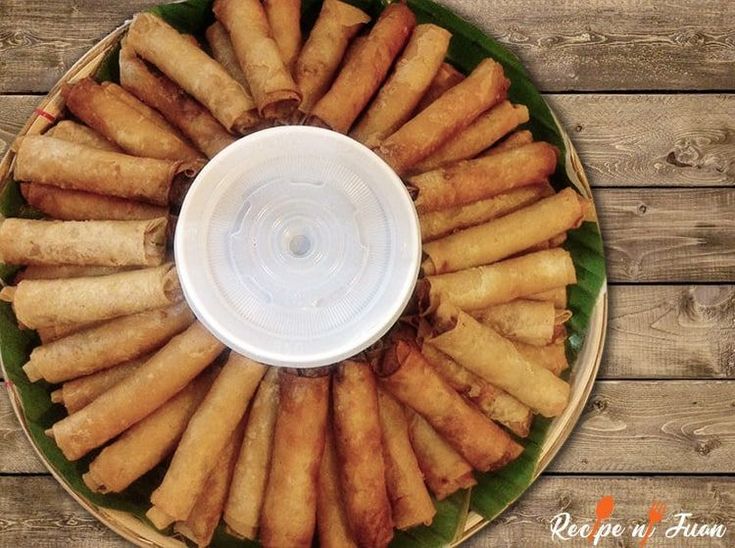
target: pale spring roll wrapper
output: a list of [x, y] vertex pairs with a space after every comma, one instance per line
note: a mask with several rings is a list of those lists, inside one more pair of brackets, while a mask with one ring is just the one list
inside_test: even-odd
[[23, 272], [16, 277], [16, 281], [25, 280], [50, 279], [103, 276], [133, 269], [134, 267], [85, 266], [85, 265], [28, 265]]
[[301, 377], [282, 371], [279, 375], [279, 407], [275, 430], [270, 472], [262, 512], [259, 537], [263, 546], [277, 548], [288, 546], [310, 548], [315, 529], [318, 477], [324, 446], [329, 398], [329, 376], [313, 377]]
[[69, 120], [62, 120], [48, 130], [44, 135], [93, 148], [115, 152], [122, 152], [122, 149], [99, 133], [93, 129], [82, 124]]
[[553, 303], [549, 301], [536, 301], [524, 299], [519, 299], [508, 303], [496, 305], [472, 312], [471, 315], [482, 324], [492, 328], [502, 335], [514, 341], [518, 341], [535, 346], [545, 346], [553, 343], [557, 321], [557, 313]]
[[400, 174], [404, 174], [438, 149], [471, 123], [483, 112], [505, 98], [509, 82], [505, 77], [502, 66], [491, 59], [484, 59], [467, 78], [449, 90], [382, 142], [377, 150], [380, 156], [395, 170]]
[[51, 432], [54, 439], [66, 458], [74, 461], [121, 433], [157, 409], [187, 385], [224, 350], [224, 346], [196, 321], [185, 331], [172, 339], [137, 371], [100, 396], [80, 411], [55, 423]]
[[403, 530], [422, 524], [429, 525], [433, 520], [436, 510], [424, 483], [423, 476], [409, 438], [408, 423], [402, 406], [391, 396], [383, 390], [379, 390], [378, 395], [380, 420], [383, 438], [383, 451], [386, 468], [386, 481], [396, 528]]
[[436, 499], [440, 501], [461, 489], [467, 489], [477, 484], [473, 474], [472, 466], [439, 435], [423, 417], [407, 408], [406, 412], [409, 419], [409, 432], [412, 445], [426, 482]]
[[341, 69], [330, 89], [317, 103], [312, 110], [311, 117], [315, 123], [342, 133], [347, 133], [354, 122], [383, 82], [394, 60], [403, 47], [416, 23], [415, 16], [404, 3], [392, 3], [384, 10], [366, 38], [354, 52], [347, 63]]
[[126, 40], [128, 45], [140, 56], [154, 65], [207, 108], [226, 129], [241, 134], [258, 123], [258, 119], [253, 110], [254, 105], [242, 86], [232, 78], [222, 66], [160, 18], [148, 13], [140, 13], [134, 19], [129, 29]]
[[278, 45], [274, 39], [265, 11], [259, 0], [216, 0], [213, 8], [216, 16], [229, 33], [236, 56], [247, 80], [258, 111], [264, 119], [287, 118], [300, 103], [301, 95], [282, 57]]
[[469, 160], [408, 178], [409, 185], [417, 189], [418, 195], [415, 201], [416, 208], [420, 212], [434, 211], [471, 203], [494, 196], [512, 189], [546, 181], [556, 168], [557, 156], [557, 149], [546, 142], [537, 142], [481, 158]]
[[[241, 421], [265, 371], [265, 366], [233, 352], [186, 428], [162, 483], [150, 496], [155, 514], [165, 514], [174, 521], [184, 521], [188, 518], [215, 464], [212, 455], [219, 455], [225, 447], [231, 435]], [[160, 523], [152, 519], [155, 525], [160, 528]]]
[[121, 84], [142, 101], [161, 112], [169, 122], [178, 128], [198, 149], [211, 158], [228, 145], [235, 141], [234, 137], [218, 122], [204, 106], [190, 96], [179, 86], [159, 71], [153, 69], [137, 56], [132, 49], [123, 43], [119, 58]]
[[99, 321], [97, 322], [67, 324], [63, 324], [41, 328], [37, 328], [36, 331], [43, 345], [65, 337], [104, 323], [104, 321]]
[[343, 58], [351, 40], [370, 18], [367, 14], [357, 8], [339, 0], [325, 0], [323, 4], [318, 18], [299, 56], [294, 68], [294, 78], [302, 94], [302, 99], [299, 109], [302, 113], [309, 114], [316, 103], [328, 90]]
[[509, 302], [522, 297], [529, 298], [534, 294], [559, 287], [576, 283], [576, 274], [571, 255], [564, 249], [556, 248], [537, 252], [506, 260], [493, 264], [441, 275], [426, 277], [419, 287], [419, 301], [423, 311], [434, 311], [442, 299], [448, 301], [465, 311], [479, 310], [497, 304]]
[[185, 163], [149, 158], [141, 158], [124, 154], [96, 149], [52, 137], [34, 135], [22, 137], [15, 160], [14, 175], [17, 180], [46, 184], [63, 188], [80, 190], [148, 202], [157, 205], [166, 206], [174, 177], [188, 168]]
[[522, 146], [533, 142], [534, 140], [532, 133], [528, 130], [519, 130], [512, 133], [502, 141], [483, 152], [480, 156], [487, 156]]
[[568, 361], [566, 355], [565, 340], [562, 339], [545, 346], [539, 346], [531, 345], [517, 341], [513, 341], [514, 346], [523, 357], [530, 362], [547, 369], [555, 375], [558, 376], [569, 367]]
[[430, 85], [446, 54], [451, 36], [447, 30], [432, 24], [422, 24], [415, 28], [406, 47], [396, 63], [394, 70], [382, 87], [366, 112], [352, 131], [351, 136], [371, 149], [378, 146], [382, 140], [393, 133], [407, 121]]
[[529, 115], [528, 108], [523, 105], [514, 105], [506, 100], [495, 106], [485, 113], [479, 116], [474, 122], [457, 134], [454, 138], [447, 142], [427, 158], [415, 166], [414, 170], [418, 172], [424, 172], [441, 166], [468, 159], [473, 158], [494, 144], [518, 126], [529, 121]]
[[433, 79], [429, 87], [417, 106], [415, 113], [421, 112], [448, 90], [456, 85], [465, 79], [464, 75], [447, 62], [443, 62]]
[[376, 380], [368, 362], [344, 361], [333, 375], [333, 394], [334, 430], [343, 496], [350, 528], [358, 545], [373, 547], [387, 546], [393, 536], [393, 526], [391, 505], [388, 497], [377, 394]]
[[222, 65], [226, 70], [237, 82], [241, 84], [252, 101], [252, 97], [247, 79], [240, 66], [234, 49], [227, 30], [222, 23], [216, 21], [206, 29], [205, 35], [214, 59]]
[[242, 445], [239, 449], [230, 490], [224, 511], [224, 519], [230, 529], [235, 535], [253, 540], [257, 538], [262, 505], [270, 467], [275, 425], [278, 409], [278, 368], [270, 368], [261, 382], [250, 411]]
[[6, 264], [68, 265], [73, 264], [95, 266], [153, 266], [162, 264], [165, 255], [167, 219], [163, 218], [126, 221], [51, 221], [10, 218], [0, 222], [0, 256]]
[[561, 286], [553, 288], [547, 290], [525, 296], [526, 299], [532, 300], [551, 301], [557, 309], [563, 309], [567, 307], [567, 301], [568, 303], [566, 286]]
[[566, 188], [560, 192], [504, 216], [476, 226], [468, 228], [424, 245], [422, 250], [426, 257], [422, 264], [422, 269], [425, 275], [441, 274], [493, 263], [517, 254], [535, 246], [546, 242], [557, 235], [580, 225], [583, 219], [584, 210], [582, 198], [572, 188]]
[[301, 0], [264, 0], [263, 4], [271, 30], [272, 35], [278, 46], [283, 62], [288, 70], [292, 71], [300, 50], [302, 42], [300, 22], [301, 18]]
[[187, 328], [195, 318], [185, 303], [179, 303], [168, 308], [153, 310], [129, 316], [125, 316], [73, 334], [53, 342], [36, 347], [31, 353], [29, 360], [24, 367], [24, 371], [32, 382], [43, 379], [49, 382], [56, 383], [90, 374], [135, 359], [161, 347], [173, 336]]
[[7, 287], [0, 291], [0, 299], [11, 301], [16, 317], [21, 324], [32, 329], [72, 323], [83, 323], [109, 319], [129, 315], [170, 305], [182, 299], [181, 288], [173, 265], [166, 264], [159, 267], [118, 273], [106, 276], [52, 280], [24, 280], [14, 287]]
[[531, 185], [519, 188], [482, 200], [470, 204], [419, 214], [419, 219], [423, 242], [428, 242], [448, 235], [456, 231], [487, 222], [515, 211], [521, 208], [532, 204], [545, 197], [552, 195], [554, 192], [549, 183], [538, 185]]
[[83, 477], [85, 483], [91, 490], [101, 493], [118, 493], [130, 486], [133, 482], [152, 469], [174, 451], [190, 419], [202, 401], [214, 380], [215, 373], [211, 368], [203, 373], [177, 394], [149, 415], [124, 432], [117, 440], [108, 446], [90, 463], [89, 470]]
[[569, 385], [544, 368], [537, 365], [524, 358], [509, 340], [503, 337], [491, 328], [482, 325], [473, 318], [450, 303], [442, 303], [434, 314], [434, 328], [437, 335], [426, 341], [487, 381], [506, 391], [538, 413], [546, 417], [555, 417], [562, 413], [568, 402], [570, 390]]

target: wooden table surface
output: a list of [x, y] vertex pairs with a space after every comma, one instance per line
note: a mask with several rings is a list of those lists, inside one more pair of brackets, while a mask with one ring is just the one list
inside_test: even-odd
[[[664, 500], [670, 512], [686, 510], [699, 522], [724, 522], [730, 527], [722, 540], [687, 539], [687, 546], [735, 546], [735, 156], [735, 3], [731, 0], [443, 0], [488, 31], [520, 56], [575, 141], [594, 189], [606, 247], [611, 302], [606, 350], [596, 388], [574, 433], [552, 466], [517, 504], [466, 545], [476, 548], [494, 546], [538, 546], [550, 543], [549, 521], [558, 511], [570, 511], [578, 522], [591, 522], [597, 500], [604, 494], [616, 497], [615, 517], [623, 524], [643, 523], [652, 499]], [[0, 0], [0, 154], [4, 151], [40, 99], [78, 57], [130, 15], [162, 0]], [[0, 397], [0, 546], [122, 546], [126, 543], [90, 516], [60, 488], [31, 450], [3, 393]], [[649, 546], [680, 546], [684, 541], [656, 537]], [[602, 546], [632, 546], [631, 538], [602, 542]]]

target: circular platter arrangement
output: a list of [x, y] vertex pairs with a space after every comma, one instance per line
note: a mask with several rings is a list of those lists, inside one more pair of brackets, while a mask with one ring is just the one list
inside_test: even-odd
[[12, 406], [37, 455], [69, 494], [108, 527], [140, 546], [455, 546], [493, 521], [530, 487], [568, 438], [588, 399], [600, 363], [607, 323], [607, 295], [603, 248], [589, 185], [572, 143], [514, 55], [435, 1], [326, 0], [186, 0], [141, 12], [102, 40], [76, 63], [38, 107], [0, 163], [0, 363]]

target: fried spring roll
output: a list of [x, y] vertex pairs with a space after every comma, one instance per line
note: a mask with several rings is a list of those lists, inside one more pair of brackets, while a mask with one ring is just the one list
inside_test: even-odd
[[393, 525], [390, 501], [388, 497], [375, 376], [366, 362], [346, 361], [340, 365], [333, 378], [334, 432], [340, 471], [342, 490], [349, 524], [358, 545], [372, 547], [387, 546], [393, 536]]
[[150, 13], [140, 13], [134, 18], [127, 35], [126, 42], [139, 56], [153, 64], [172, 80], [206, 107], [225, 128], [236, 133], [243, 133], [259, 122], [254, 112], [254, 106], [243, 87], [234, 80], [223, 67], [161, 19]]
[[93, 148], [115, 152], [122, 152], [122, 149], [99, 133], [93, 129], [81, 124], [68, 120], [62, 120], [48, 130], [44, 135]]
[[544, 368], [527, 360], [514, 346], [512, 342], [500, 335], [491, 328], [482, 325], [473, 318], [450, 303], [441, 303], [434, 315], [434, 324], [435, 336], [426, 341], [489, 382], [508, 392], [536, 412], [546, 417], [554, 417], [562, 413], [568, 402], [570, 390], [569, 385]]
[[214, 59], [221, 64], [236, 81], [241, 84], [251, 98], [249, 85], [245, 76], [240, 66], [227, 30], [219, 21], [216, 21], [206, 29], [205, 34]]
[[415, 28], [405, 49], [396, 63], [395, 69], [382, 87], [366, 112], [352, 131], [351, 136], [371, 149], [378, 146], [382, 140], [393, 133], [407, 121], [426, 92], [438, 70], [446, 54], [451, 36], [447, 30], [432, 24], [422, 24]]
[[62, 278], [91, 277], [102, 276], [133, 269], [126, 267], [91, 266], [69, 265], [30, 265], [15, 279], [21, 280], [56, 279]]
[[556, 169], [557, 152], [554, 146], [544, 142], [537, 142], [481, 158], [461, 162], [445, 168], [441, 168], [408, 178], [409, 184], [418, 190], [418, 195], [415, 204], [419, 212], [433, 211], [471, 203], [520, 187], [545, 181]]
[[404, 3], [392, 3], [384, 10], [367, 37], [343, 67], [329, 90], [317, 103], [312, 110], [311, 117], [314, 123], [342, 133], [347, 133], [354, 122], [383, 82], [394, 60], [403, 47], [416, 23], [415, 16]]
[[504, 101], [480, 116], [471, 124], [446, 143], [424, 160], [415, 166], [414, 170], [418, 172], [425, 172], [441, 166], [468, 159], [473, 158], [494, 144], [504, 136], [518, 126], [529, 121], [529, 115], [528, 108], [523, 105], [513, 105], [508, 101]]
[[318, 18], [299, 56], [294, 69], [294, 78], [303, 96], [298, 110], [308, 115], [316, 103], [327, 91], [348, 47], [349, 42], [370, 18], [367, 14], [357, 8], [339, 0], [325, 0], [323, 4]]
[[438, 149], [476, 119], [483, 112], [505, 98], [509, 82], [505, 77], [502, 66], [491, 59], [486, 59], [480, 63], [467, 78], [449, 90], [382, 142], [378, 150], [379, 155], [395, 170], [400, 174], [404, 174]]
[[[180, 140], [184, 141], [184, 139], [170, 123], [157, 111], [140, 100], [133, 94], [118, 84], [110, 81], [105, 81], [100, 84], [106, 93], [110, 94], [117, 99], [123, 102], [140, 114], [144, 116], [161, 128], [166, 131], [177, 136]], [[191, 159], [202, 159], [199, 154]]]
[[283, 62], [288, 70], [292, 71], [300, 50], [302, 41], [300, 24], [301, 16], [301, 0], [264, 0], [263, 4], [272, 35], [278, 46]]
[[257, 539], [257, 532], [270, 466], [275, 424], [278, 410], [278, 368], [270, 368], [259, 387], [248, 418], [243, 444], [239, 449], [229, 494], [224, 511], [224, 519], [228, 526], [236, 535], [253, 540]]
[[228, 32], [240, 66], [245, 75], [260, 115], [266, 119], [287, 118], [300, 103], [301, 95], [282, 58], [278, 45], [274, 39], [265, 11], [259, 0], [216, 0], [214, 4], [214, 12], [217, 18], [221, 22]]
[[436, 510], [424, 483], [422, 474], [415, 454], [411, 446], [408, 430], [408, 423], [401, 405], [391, 396], [383, 390], [378, 390], [380, 424], [381, 424], [383, 438], [383, 453], [386, 466], [386, 482], [391, 503], [393, 519], [396, 528], [404, 530], [421, 524], [428, 525], [432, 522]]
[[556, 308], [563, 309], [567, 307], [567, 293], [566, 286], [560, 286], [525, 296], [526, 299], [533, 300], [549, 301], [553, 302]]
[[535, 346], [545, 346], [553, 342], [557, 323], [557, 312], [552, 301], [538, 301], [519, 299], [508, 303], [496, 305], [480, 310], [474, 311], [471, 315], [479, 322], [492, 328], [502, 335], [514, 341], [518, 341]]
[[329, 376], [313, 377], [300, 377], [281, 370], [279, 377], [279, 407], [275, 430], [270, 472], [262, 512], [260, 527], [260, 540], [264, 547], [310, 547], [315, 528], [316, 512], [316, 499], [319, 469], [323, 453], [329, 397]]
[[12, 302], [13, 309], [19, 322], [23, 325], [32, 329], [71, 323], [82, 323], [115, 318], [166, 306], [181, 300], [182, 295], [175, 269], [170, 263], [159, 267], [132, 271], [97, 277], [50, 280], [22, 280], [16, 287], [5, 287], [0, 293], [0, 299]]
[[65, 337], [104, 323], [104, 321], [95, 322], [70, 324], [62, 324], [54, 326], [39, 328], [35, 329], [43, 345]]
[[165, 118], [191, 140], [198, 149], [211, 158], [221, 150], [236, 140], [211, 114], [208, 110], [165, 75], [151, 68], [135, 54], [131, 48], [124, 43], [119, 58], [121, 84], [142, 101], [161, 112]]
[[481, 156], [487, 156], [522, 146], [533, 142], [533, 134], [528, 130], [518, 130], [511, 134], [501, 142], [486, 150]]
[[165, 217], [156, 219], [125, 221], [51, 221], [14, 218], [5, 219], [0, 225], [0, 255], [6, 264], [66, 265], [71, 264], [95, 266], [153, 266], [162, 264], [165, 254], [167, 221]]
[[423, 250], [426, 257], [422, 264], [422, 269], [425, 275], [441, 274], [493, 263], [517, 254], [534, 246], [547, 242], [558, 234], [579, 226], [583, 220], [584, 210], [582, 198], [571, 188], [566, 188], [560, 192], [509, 214], [480, 225], [468, 228], [424, 245]]
[[117, 440], [105, 448], [89, 465], [89, 470], [83, 477], [85, 484], [93, 491], [103, 493], [118, 493], [126, 489], [133, 482], [152, 469], [173, 452], [189, 421], [205, 396], [214, 379], [212, 370], [203, 373], [177, 394], [149, 415], [124, 432]]
[[550, 371], [557, 376], [567, 369], [569, 365], [566, 354], [565, 341], [562, 339], [545, 346], [537, 346], [515, 341], [513, 343], [516, 349], [526, 360]]
[[533, 294], [566, 285], [576, 283], [576, 273], [570, 254], [565, 250], [557, 248], [528, 254], [489, 265], [436, 276], [427, 276], [419, 289], [419, 298], [423, 311], [430, 311], [435, 309], [441, 299], [451, 302], [463, 310], [470, 311], [486, 308], [492, 305], [504, 303], [523, 297], [531, 298]]
[[181, 390], [219, 355], [225, 347], [197, 321], [185, 331], [172, 339], [137, 371], [100, 396], [86, 407], [54, 424], [51, 434], [66, 458], [73, 461], [79, 459], [93, 449], [103, 444], [153, 412]]
[[164, 514], [173, 521], [186, 521], [190, 516], [192, 510], [215, 464], [211, 456], [220, 454], [225, 447], [231, 435], [241, 421], [265, 371], [265, 366], [233, 352], [201, 404], [189, 422], [162, 483], [151, 495], [152, 511], [148, 515], [156, 527], [167, 526], [153, 517]]
[[422, 111], [448, 90], [456, 85], [465, 79], [464, 75], [448, 63], [443, 62], [433, 79], [428, 89], [416, 108], [415, 112], [417, 113]]

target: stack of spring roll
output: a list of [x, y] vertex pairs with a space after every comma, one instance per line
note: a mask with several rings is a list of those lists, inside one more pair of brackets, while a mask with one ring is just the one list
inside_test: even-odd
[[[69, 412], [48, 431], [68, 460], [92, 456], [84, 482], [99, 493], [119, 493], [157, 466], [166, 466], [165, 476], [151, 496], [148, 518], [158, 529], [170, 528], [204, 547], [222, 519], [230, 533], [275, 547], [310, 546], [316, 534], [322, 547], [386, 546], [398, 530], [433, 522], [434, 502], [475, 484], [475, 474], [495, 471], [520, 455], [534, 414], [556, 417], [566, 408], [570, 386], [558, 376], [568, 367], [565, 353], [566, 287], [576, 281], [570, 254], [561, 247], [567, 231], [582, 223], [588, 204], [569, 188], [556, 194], [548, 182], [557, 166], [557, 150], [518, 127], [529, 121], [528, 108], [507, 101], [508, 82], [499, 63], [486, 58], [466, 77], [445, 62], [451, 34], [436, 25], [419, 24], [406, 4], [391, 3], [370, 28], [367, 14], [341, 0], [325, 0], [312, 31], [302, 40], [299, 0], [215, 0], [205, 45], [149, 13], [136, 15], [121, 46], [119, 84], [82, 79], [63, 88], [68, 116], [43, 134], [18, 139], [13, 173], [27, 202], [45, 217], [41, 220], [5, 219], [0, 226], [0, 255], [5, 263], [25, 266], [15, 285], [1, 290], [23, 328], [36, 330], [42, 340], [23, 369], [30, 380], [56, 384], [49, 397]], [[229, 351], [197, 322], [185, 303], [167, 249], [187, 183], [206, 161], [240, 136], [270, 125], [298, 121], [346, 133], [376, 151], [404, 180], [414, 194], [425, 248], [417, 295], [418, 309], [365, 355], [307, 374], [269, 368]]]

